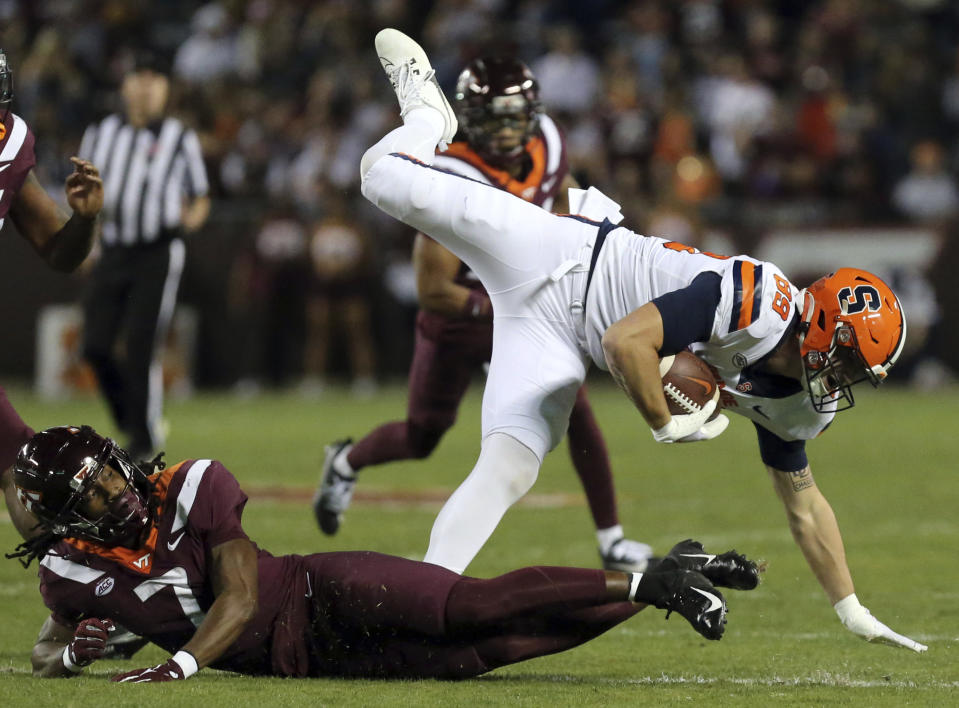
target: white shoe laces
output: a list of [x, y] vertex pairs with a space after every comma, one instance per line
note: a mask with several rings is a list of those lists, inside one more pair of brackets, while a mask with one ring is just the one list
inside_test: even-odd
[[419, 105], [427, 105], [421, 94], [422, 86], [435, 75], [435, 71], [431, 69], [421, 76], [414, 75], [410, 70], [409, 64], [404, 63], [394, 67], [388, 73], [389, 79], [395, 90], [401, 110], [399, 115], [404, 118], [408, 112]]

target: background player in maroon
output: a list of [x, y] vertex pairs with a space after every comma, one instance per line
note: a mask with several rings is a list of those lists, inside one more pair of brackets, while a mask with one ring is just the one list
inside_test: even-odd
[[[85, 259], [93, 244], [97, 216], [103, 204], [103, 188], [97, 169], [88, 162], [71, 157], [76, 170], [66, 180], [66, 199], [74, 214], [68, 217], [42, 187], [33, 172], [36, 161], [34, 150], [34, 136], [24, 120], [9, 110], [13, 95], [13, 78], [4, 52], [0, 50], [0, 183], [0, 228], [9, 215], [17, 230], [53, 269], [64, 272], [73, 271]], [[33, 433], [10, 403], [4, 390], [0, 386], [0, 482], [12, 520], [19, 532], [26, 537], [35, 523], [20, 506], [13, 492], [9, 469], [19, 448]]]
[[758, 567], [733, 551], [712, 557], [693, 541], [681, 542], [655, 570], [639, 573], [533, 566], [487, 580], [464, 577], [438, 566], [370, 552], [347, 552], [275, 557], [252, 543], [240, 521], [247, 498], [232, 475], [219, 461], [190, 459], [147, 477], [126, 452], [88, 427], [57, 427], [36, 434], [19, 452], [14, 470], [18, 496], [40, 519], [46, 533], [22, 543], [11, 557], [40, 558], [40, 591], [51, 612], [33, 649], [34, 674], [39, 677], [70, 676], [104, 654], [111, 629], [119, 623], [172, 653], [167, 663], [114, 676], [113, 681], [147, 682], [185, 679], [204, 666], [258, 675], [461, 678], [478, 675], [496, 667], [577, 646], [627, 619], [648, 603], [683, 615], [705, 638], [720, 639], [725, 625], [725, 602], [713, 584], [752, 590], [758, 581]]
[[[468, 267], [444, 247], [422, 233], [416, 235], [413, 255], [420, 309], [417, 315], [414, 352], [409, 377], [409, 400], [406, 420], [384, 423], [354, 444], [348, 439], [328, 445], [314, 508], [321, 530], [335, 535], [353, 494], [357, 472], [366, 467], [399, 460], [427, 458], [455, 421], [459, 405], [472, 378], [491, 357], [493, 308], [486, 290]], [[495, 186], [549, 210], [562, 213], [568, 211], [568, 188], [578, 186], [569, 171], [564, 137], [558, 127], [541, 109], [535, 77], [523, 63], [515, 59], [484, 57], [470, 62], [457, 81], [456, 108], [463, 132], [436, 160], [434, 165]], [[568, 443], [573, 464], [584, 488], [595, 525], [604, 568], [633, 571], [645, 569], [651, 550], [648, 545], [626, 539], [619, 521], [609, 458], [604, 440], [588, 400], [585, 385], [579, 391], [569, 420]]]

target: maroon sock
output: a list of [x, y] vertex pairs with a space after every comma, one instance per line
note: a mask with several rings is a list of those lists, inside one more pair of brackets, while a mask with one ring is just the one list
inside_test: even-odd
[[355, 444], [347, 456], [347, 460], [355, 472], [365, 467], [392, 461], [404, 460], [414, 458], [414, 453], [409, 442], [408, 427], [406, 421], [396, 421], [379, 426]]
[[605, 573], [600, 570], [538, 566], [524, 568], [490, 579], [463, 578], [454, 585], [447, 600], [445, 613], [448, 630], [453, 632], [463, 629], [495, 628], [498, 623], [514, 618], [535, 616], [540, 617], [551, 617], [588, 607], [603, 605], [610, 602]]
[[0, 470], [4, 470], [12, 465], [21, 446], [33, 436], [34, 432], [22, 419], [9, 401], [4, 390], [0, 386]]
[[583, 385], [577, 394], [577, 398], [571, 414], [568, 432], [568, 440], [571, 458], [584, 490], [596, 528], [605, 529], [619, 524], [616, 504], [615, 491], [607, 448], [589, 403]]

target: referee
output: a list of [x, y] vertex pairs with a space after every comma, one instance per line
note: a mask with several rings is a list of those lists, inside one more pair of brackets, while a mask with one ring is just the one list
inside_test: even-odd
[[[200, 229], [209, 214], [208, 182], [197, 134], [166, 113], [170, 81], [157, 55], [139, 51], [121, 85], [124, 114], [113, 114], [86, 128], [79, 154], [99, 168], [104, 181], [104, 207], [102, 213], [101, 257], [93, 269], [84, 302], [83, 354], [94, 370], [117, 426], [128, 436], [127, 450], [137, 459], [147, 459], [162, 443], [161, 427], [163, 386], [160, 353], [173, 313], [185, 257], [183, 235]], [[117, 359], [117, 340], [123, 332], [123, 361]]]

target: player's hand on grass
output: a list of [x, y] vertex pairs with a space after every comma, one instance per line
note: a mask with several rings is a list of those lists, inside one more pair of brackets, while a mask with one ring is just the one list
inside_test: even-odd
[[918, 653], [926, 651], [928, 647], [894, 631], [874, 617], [867, 608], [860, 604], [855, 594], [851, 594], [834, 605], [836, 611], [845, 627], [855, 634], [870, 642], [884, 644], [898, 648], [910, 649]]
[[[672, 415], [670, 421], [659, 429], [653, 429], [652, 433], [655, 440], [663, 443], [686, 442], [709, 439], [720, 434], [728, 423], [728, 419], [724, 416], [719, 416], [713, 421], [707, 422], [717, 406], [716, 400], [710, 400], [698, 411], [693, 413]], [[716, 422], [725, 419], [725, 424]], [[705, 429], [708, 424], [712, 426], [709, 430]]]
[[88, 618], [79, 622], [72, 640], [64, 649], [62, 657], [64, 666], [72, 672], [78, 672], [84, 667], [103, 657], [106, 649], [109, 632], [114, 629], [114, 623], [109, 619]]
[[138, 669], [114, 676], [110, 681], [114, 682], [137, 683], [163, 682], [187, 679], [198, 671], [198, 666], [195, 658], [189, 652], [181, 650], [164, 663], [156, 666]]

